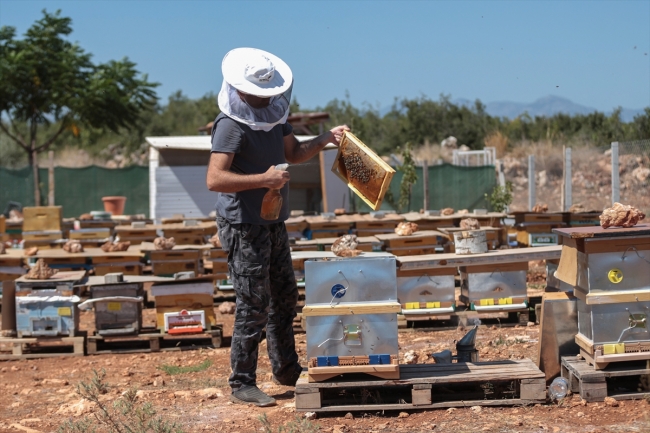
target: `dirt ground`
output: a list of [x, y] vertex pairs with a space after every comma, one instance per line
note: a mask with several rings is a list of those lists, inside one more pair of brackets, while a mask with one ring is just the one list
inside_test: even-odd
[[[100, 355], [80, 357], [68, 357], [0, 362], [0, 432], [24, 432], [31, 433], [55, 431], [65, 420], [78, 420], [93, 413], [93, 406], [74, 391], [80, 380], [89, 378], [93, 370], [105, 369], [110, 389], [106, 398], [117, 398], [128, 388], [138, 388], [138, 397], [151, 403], [163, 418], [181, 423], [184, 431], [249, 432], [264, 431], [258, 417], [265, 413], [275, 430], [305, 414], [296, 412], [292, 388], [274, 385], [271, 381], [270, 365], [263, 340], [258, 371], [258, 386], [278, 400], [278, 406], [263, 409], [232, 404], [229, 400], [229, 347], [161, 353]], [[586, 403], [574, 394], [560, 402], [534, 406], [465, 408], [416, 411], [408, 413], [385, 412], [321, 415], [309, 423], [318, 425], [323, 432], [563, 432], [650, 432], [650, 402], [643, 400], [619, 402], [615, 408], [602, 403]], [[477, 343], [481, 360], [536, 359], [539, 326], [504, 326], [487, 324], [480, 326]], [[432, 362], [427, 354], [446, 349], [454, 349], [454, 342], [466, 332], [462, 329], [450, 329], [435, 331], [414, 329], [399, 334], [400, 354], [413, 350], [418, 354], [421, 362]], [[207, 360], [213, 362], [209, 368], [199, 372], [169, 375], [159, 368], [164, 365], [198, 365]], [[223, 325], [227, 345], [232, 331], [233, 315], [217, 315]], [[306, 366], [306, 335], [295, 335], [301, 362]], [[81, 329], [92, 329], [93, 315], [82, 312]], [[145, 325], [153, 325], [155, 318], [152, 310], [144, 310]]]

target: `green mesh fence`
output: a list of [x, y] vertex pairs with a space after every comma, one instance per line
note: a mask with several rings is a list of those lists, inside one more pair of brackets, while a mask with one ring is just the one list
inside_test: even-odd
[[[429, 203], [429, 209], [435, 209], [439, 210], [448, 207], [454, 208], [455, 210], [464, 209], [472, 210], [476, 208], [487, 209], [488, 205], [485, 199], [485, 194], [491, 192], [496, 185], [496, 175], [494, 166], [464, 167], [447, 164], [428, 167]], [[418, 211], [424, 207], [424, 191], [422, 179], [422, 167], [416, 167], [417, 179], [416, 183], [412, 186], [410, 204], [408, 209], [402, 209], [401, 212], [412, 211]], [[385, 199], [381, 206], [381, 210], [394, 210], [400, 195], [400, 185], [403, 173], [397, 170], [389, 187], [393, 197], [393, 203]], [[359, 212], [366, 212], [371, 210], [369, 206], [354, 194], [354, 205]]]
[[[54, 171], [55, 189], [55, 204], [63, 206], [63, 217], [76, 217], [93, 210], [104, 210], [101, 198], [105, 196], [127, 196], [124, 214], [149, 214], [149, 167], [135, 166], [119, 169], [110, 169], [94, 166], [81, 168], [72, 168], [56, 167]], [[28, 167], [15, 170], [0, 168], [0, 212], [4, 211], [9, 201], [19, 202], [24, 206], [34, 206], [34, 198], [32, 168]], [[48, 169], [39, 169], [41, 200], [40, 205], [46, 205], [48, 198]]]
[[[55, 203], [63, 207], [64, 217], [75, 217], [93, 210], [103, 210], [102, 196], [127, 196], [125, 214], [149, 214], [149, 188], [148, 167], [134, 166], [121, 169], [110, 169], [94, 166], [82, 168], [55, 167]], [[490, 193], [496, 184], [495, 170], [493, 166], [465, 167], [444, 164], [429, 167], [429, 209], [442, 209], [446, 207], [469, 210], [488, 207], [484, 197], [484, 193]], [[34, 206], [34, 200], [32, 171], [30, 167], [14, 170], [0, 168], [0, 213], [4, 210], [9, 201], [19, 202], [24, 206]], [[401, 211], [418, 211], [423, 208], [423, 200], [422, 167], [416, 167], [418, 179], [412, 188], [409, 208]], [[47, 204], [48, 190], [48, 169], [40, 169], [41, 206]], [[391, 183], [390, 190], [396, 204], [399, 199], [399, 195], [402, 173], [398, 170]], [[354, 196], [356, 211], [367, 212], [371, 209], [359, 198]], [[381, 209], [391, 210], [395, 208], [388, 200], [384, 200]]]

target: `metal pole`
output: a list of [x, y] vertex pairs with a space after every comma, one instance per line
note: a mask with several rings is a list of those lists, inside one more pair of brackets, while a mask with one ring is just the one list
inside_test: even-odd
[[425, 158], [422, 165], [422, 170], [423, 176], [422, 174], [423, 184], [423, 206], [425, 211], [429, 209], [429, 196], [428, 173], [428, 163]]
[[55, 206], [55, 187], [54, 164], [54, 151], [49, 150], [48, 155], [49, 162], [48, 173], [48, 206]]
[[565, 201], [563, 209], [566, 213], [572, 205], [572, 152], [571, 148], [565, 148], [565, 167], [564, 190], [564, 195]]
[[532, 210], [536, 203], [536, 188], [535, 165], [535, 155], [529, 155], [528, 160], [528, 173], [529, 195], [529, 210]]
[[619, 142], [611, 142], [611, 162], [612, 170], [611, 174], [612, 184], [612, 204], [620, 201], [620, 190], [619, 167]]

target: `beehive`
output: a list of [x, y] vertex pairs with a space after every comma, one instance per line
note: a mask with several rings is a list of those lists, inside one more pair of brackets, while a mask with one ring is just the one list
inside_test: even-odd
[[338, 152], [332, 171], [348, 185], [348, 187], [374, 210], [379, 209], [395, 172], [389, 165], [380, 158], [360, 140], [350, 132], [345, 132], [339, 145]]
[[562, 254], [555, 277], [572, 287], [577, 298], [579, 332], [576, 336], [576, 342], [581, 348], [582, 355], [598, 369], [603, 368], [610, 362], [638, 360], [650, 360], [650, 342], [648, 320], [650, 312], [650, 223], [629, 228], [612, 228], [604, 229], [599, 226], [555, 230], [562, 238]]

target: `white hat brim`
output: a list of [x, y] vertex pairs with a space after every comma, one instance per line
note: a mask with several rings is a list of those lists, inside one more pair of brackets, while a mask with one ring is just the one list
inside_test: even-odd
[[[271, 97], [282, 94], [292, 86], [293, 79], [291, 70], [287, 64], [278, 57], [265, 51], [253, 48], [236, 48], [227, 53], [222, 62], [222, 72], [225, 81], [238, 90], [242, 92], [260, 97]], [[268, 57], [275, 67], [275, 72], [272, 79], [267, 82], [261, 83], [253, 83], [245, 78], [245, 71], [247, 64], [251, 57], [251, 53], [259, 54], [260, 53]]]

